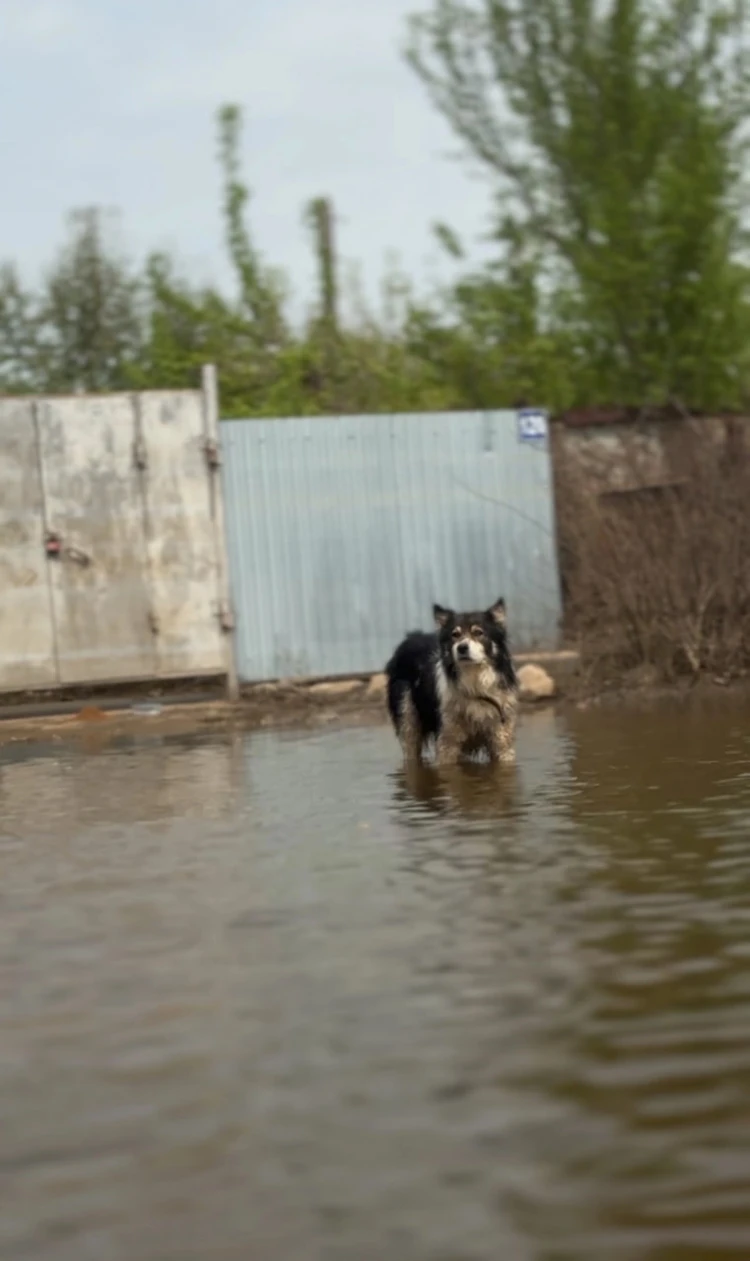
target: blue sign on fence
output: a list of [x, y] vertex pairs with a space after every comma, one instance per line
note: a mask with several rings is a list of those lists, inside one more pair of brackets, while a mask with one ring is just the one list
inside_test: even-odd
[[536, 443], [544, 443], [548, 435], [548, 414], [544, 409], [534, 408], [525, 408], [518, 411], [517, 416], [517, 426], [518, 438], [519, 442]]

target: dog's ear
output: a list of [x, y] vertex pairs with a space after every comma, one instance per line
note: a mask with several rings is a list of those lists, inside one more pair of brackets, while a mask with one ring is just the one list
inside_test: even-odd
[[487, 611], [488, 618], [497, 625], [504, 627], [506, 624], [506, 607], [504, 598], [500, 597]]
[[436, 625], [441, 629], [447, 626], [450, 621], [454, 619], [454, 614], [452, 610], [444, 608], [438, 604], [433, 604], [433, 615]]

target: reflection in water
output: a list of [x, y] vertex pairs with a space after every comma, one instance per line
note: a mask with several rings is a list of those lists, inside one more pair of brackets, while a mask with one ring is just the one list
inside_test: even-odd
[[[519, 801], [518, 772], [515, 766], [502, 767], [490, 773], [486, 766], [470, 764], [458, 767], [438, 768], [431, 764], [405, 766], [394, 774], [397, 787], [395, 798], [399, 805], [405, 805], [410, 797], [432, 814], [450, 816], [455, 814], [496, 819], [512, 814]], [[420, 810], [415, 817], [423, 817]]]
[[26, 744], [0, 749], [0, 828], [11, 820], [21, 822], [24, 832], [36, 833], [48, 826], [74, 833], [81, 824], [123, 824], [191, 817], [215, 818], [221, 815], [234, 817], [237, 791], [245, 787], [246, 769], [241, 736], [236, 734], [221, 743], [200, 743], [192, 736], [163, 736], [134, 743], [132, 737], [113, 741], [98, 728], [83, 731], [81, 741], [86, 757], [71, 757], [68, 749], [59, 744], [50, 747], [40, 762], [39, 751]]
[[531, 714], [521, 725], [517, 768], [401, 771], [389, 729], [147, 742], [3, 750], [0, 761], [0, 1089], [2, 1093], [0, 1258], [42, 1261], [188, 1261], [200, 1258], [320, 1261], [707, 1261], [750, 1256], [750, 848], [748, 713], [693, 707], [648, 714]]

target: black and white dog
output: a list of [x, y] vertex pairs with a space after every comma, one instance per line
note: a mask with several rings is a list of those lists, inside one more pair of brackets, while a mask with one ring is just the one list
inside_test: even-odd
[[507, 638], [505, 601], [501, 599], [484, 612], [457, 613], [437, 605], [432, 608], [438, 633], [412, 632], [401, 642], [386, 667], [388, 709], [407, 761], [420, 761], [426, 748], [434, 739], [437, 764], [455, 764], [461, 756], [484, 751], [492, 762], [512, 762], [515, 758], [515, 735], [518, 687]]

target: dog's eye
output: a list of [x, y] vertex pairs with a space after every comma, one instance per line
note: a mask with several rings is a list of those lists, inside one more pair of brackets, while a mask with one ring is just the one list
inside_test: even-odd
[[471, 634], [476, 637], [482, 637], [483, 631], [481, 627], [475, 625], [471, 627]]
[[462, 631], [460, 627], [455, 627], [452, 632], [452, 636], [455, 641], [460, 638], [462, 634]]

